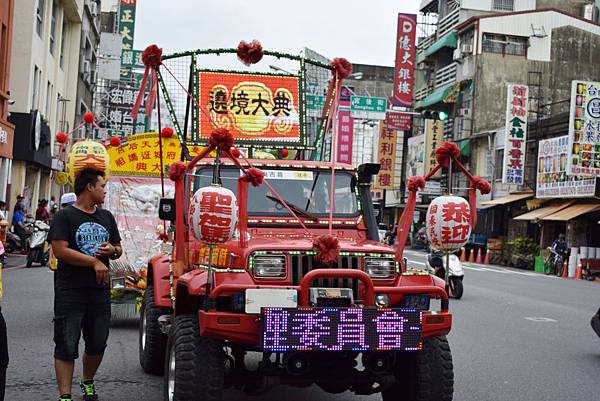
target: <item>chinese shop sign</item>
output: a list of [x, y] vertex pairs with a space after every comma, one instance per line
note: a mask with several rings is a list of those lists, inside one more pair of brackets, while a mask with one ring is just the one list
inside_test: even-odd
[[591, 175], [596, 176], [600, 175], [600, 82], [593, 82], [573, 81], [572, 85], [569, 130], [569, 154], [567, 158], [567, 173], [575, 175]]
[[352, 95], [350, 102], [350, 112], [352, 117], [357, 118], [379, 120], [385, 120], [386, 116], [387, 102], [387, 98], [365, 97]]
[[386, 123], [389, 129], [393, 129], [405, 131], [409, 131], [412, 126], [412, 115], [400, 112], [396, 112], [388, 111], [386, 115]]
[[410, 107], [413, 101], [414, 81], [414, 66], [416, 59], [416, 50], [415, 46], [416, 30], [416, 15], [412, 14], [398, 14], [398, 21], [396, 51], [394, 86], [394, 105]]
[[388, 129], [384, 124], [380, 124], [379, 147], [379, 155], [380, 171], [376, 178], [375, 186], [379, 189], [392, 189], [394, 185], [395, 161], [396, 157], [397, 135], [397, 130]]
[[[424, 169], [425, 173], [429, 173], [429, 171], [438, 165], [435, 155], [436, 149], [442, 145], [443, 141], [444, 121], [434, 120], [429, 119], [425, 121], [425, 146]], [[441, 177], [441, 171], [438, 171], [433, 177]]]
[[199, 134], [201, 138], [207, 139], [214, 128], [226, 128], [232, 133], [237, 141], [244, 142], [301, 143], [301, 128], [299, 122], [299, 79], [295, 77], [270, 75], [200, 71], [198, 80], [200, 104], [205, 112], [200, 111]]
[[142, 60], [142, 55], [143, 51], [139, 50], [123, 49], [121, 55], [121, 68], [129, 68], [144, 69], [145, 67]]
[[351, 164], [352, 162], [353, 130], [354, 120], [348, 107], [350, 105], [350, 101], [344, 100], [340, 100], [340, 109], [338, 113], [338, 130], [337, 153], [337, 162]]
[[507, 94], [506, 129], [503, 166], [503, 183], [522, 185], [524, 184], [524, 168], [526, 148], [528, 103], [528, 86], [516, 84], [509, 84]]
[[106, 119], [103, 124], [104, 128], [113, 130], [119, 133], [118, 136], [123, 137], [130, 135], [136, 132], [142, 132], [147, 129], [146, 122], [145, 110], [141, 109], [135, 122], [130, 114], [137, 95], [137, 90], [127, 83], [117, 81], [113, 81], [107, 88], [106, 94], [108, 107], [106, 113]]
[[121, 0], [119, 10], [118, 21], [119, 33], [122, 38], [122, 49], [129, 50], [133, 49], [135, 25], [136, 4], [136, 0]]
[[580, 197], [594, 196], [596, 187], [596, 177], [571, 175], [567, 171], [567, 163], [569, 156], [569, 135], [540, 141], [538, 149], [538, 163], [536, 193], [537, 198]]
[[[108, 146], [108, 153], [110, 157], [111, 169], [112, 174], [116, 175], [160, 176], [160, 158], [159, 139], [157, 133], [147, 133], [130, 136], [120, 147]], [[169, 138], [163, 138], [163, 168], [176, 161], [180, 160], [182, 148], [178, 138], [173, 137]], [[201, 152], [203, 148], [198, 146], [189, 146], [191, 156], [196, 156]]]

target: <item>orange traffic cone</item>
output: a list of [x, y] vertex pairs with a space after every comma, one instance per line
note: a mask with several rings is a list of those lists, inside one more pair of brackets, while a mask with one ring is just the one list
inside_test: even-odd
[[490, 263], [490, 251], [488, 250], [487, 249], [484, 260], [484, 264], [489, 265]]
[[470, 263], [474, 263], [475, 261], [475, 257], [476, 249], [472, 249], [470, 253], [469, 260]]
[[582, 280], [582, 271], [581, 264], [577, 264], [579, 265], [577, 266], [574, 278], [576, 280]]
[[462, 262], [466, 262], [466, 254], [465, 249], [463, 246], [461, 249], [460, 261]]
[[562, 267], [561, 277], [564, 278], [568, 278], [568, 268], [567, 261], [565, 261]]
[[482, 264], [482, 256], [483, 250], [481, 250], [477, 253], [476, 262], [476, 263], [481, 264]]

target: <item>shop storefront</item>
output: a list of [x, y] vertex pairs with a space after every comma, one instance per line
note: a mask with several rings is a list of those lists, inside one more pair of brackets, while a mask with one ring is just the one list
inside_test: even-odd
[[0, 200], [5, 201], [6, 202], [10, 197], [10, 176], [12, 164], [13, 152], [14, 126], [11, 124], [0, 120]]

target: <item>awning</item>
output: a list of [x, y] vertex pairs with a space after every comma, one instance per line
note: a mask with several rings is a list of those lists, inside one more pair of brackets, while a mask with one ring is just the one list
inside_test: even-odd
[[548, 220], [551, 221], [568, 221], [585, 214], [599, 210], [600, 210], [600, 204], [575, 204], [543, 218], [544, 221]]
[[502, 198], [482, 202], [481, 205], [484, 206], [494, 206], [503, 205], [530, 198], [534, 196], [534, 192], [523, 192], [521, 193], [514, 193]]
[[470, 157], [471, 153], [471, 148], [470, 139], [465, 139], [461, 140], [455, 141], [458, 146], [460, 150], [460, 154], [461, 156]]
[[452, 31], [432, 44], [424, 53], [424, 56], [427, 57], [437, 52], [445, 47], [456, 49], [458, 41], [458, 36], [456, 31]]
[[446, 87], [438, 90], [434, 92], [429, 95], [424, 99], [416, 104], [414, 108], [423, 108], [442, 102], [448, 95], [453, 89], [453, 84]]
[[562, 202], [537, 209], [516, 217], [514, 217], [514, 220], [527, 220], [531, 221], [536, 220], [541, 220], [550, 215], [558, 212], [566, 208], [574, 203], [576, 201], [572, 200], [570, 201]]

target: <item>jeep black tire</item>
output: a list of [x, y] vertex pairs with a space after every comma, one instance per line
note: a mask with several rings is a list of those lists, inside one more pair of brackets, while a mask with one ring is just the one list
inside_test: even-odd
[[452, 358], [451, 351], [446, 336], [440, 336], [423, 340], [423, 349], [417, 353], [398, 353], [395, 371], [396, 382], [382, 394], [383, 401], [452, 401], [454, 379]]
[[459, 277], [452, 277], [449, 279], [453, 282], [451, 284], [452, 286], [451, 290], [452, 294], [453, 299], [459, 299], [462, 297], [463, 293], [463, 286], [462, 279]]
[[159, 307], [155, 306], [153, 285], [149, 285], [145, 291], [140, 313], [139, 334], [139, 358], [142, 369], [147, 373], [157, 375], [163, 375], [167, 339], [167, 335], [161, 332], [158, 321], [158, 318], [162, 315], [166, 315], [173, 312], [170, 308]]
[[164, 400], [175, 401], [222, 401], [224, 382], [225, 354], [223, 348], [223, 342], [200, 336], [198, 317], [193, 315], [181, 315], [176, 317], [170, 332], [167, 344], [167, 351], [165, 363], [164, 388]]

